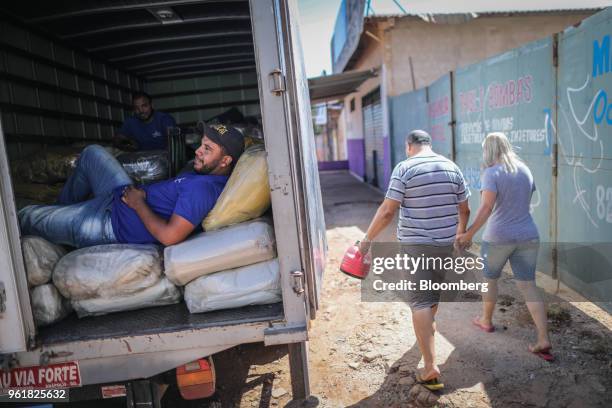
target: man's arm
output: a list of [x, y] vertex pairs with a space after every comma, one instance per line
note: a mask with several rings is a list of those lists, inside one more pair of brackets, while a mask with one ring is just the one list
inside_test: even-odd
[[463, 233], [458, 231], [456, 241], [459, 247], [469, 247], [474, 236], [478, 231], [487, 221], [493, 210], [496, 199], [496, 192], [486, 190], [481, 191], [481, 202], [472, 225]]
[[181, 242], [188, 237], [195, 228], [195, 226], [181, 216], [176, 214], [172, 214], [171, 218], [167, 221], [152, 211], [146, 202], [146, 194], [144, 190], [128, 185], [121, 200], [134, 210], [142, 221], [146, 228], [159, 242], [165, 246], [173, 245]]
[[133, 134], [131, 127], [131, 124], [134, 118], [128, 117], [124, 122], [121, 127], [114, 134], [112, 140], [114, 146], [122, 149], [129, 150], [137, 150], [138, 146], [137, 142], [132, 138]]
[[465, 200], [459, 203], [458, 206], [459, 219], [457, 227], [457, 235], [465, 233], [469, 219], [470, 213], [469, 204], [467, 198]]
[[374, 239], [379, 235], [381, 231], [385, 229], [394, 218], [400, 205], [400, 202], [386, 197], [383, 202], [379, 207], [366, 232], [367, 240], [361, 243], [360, 247], [363, 252], [367, 252], [369, 249], [370, 241]]

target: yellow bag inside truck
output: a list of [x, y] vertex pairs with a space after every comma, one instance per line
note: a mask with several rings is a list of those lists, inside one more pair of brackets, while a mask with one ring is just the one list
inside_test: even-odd
[[206, 232], [259, 217], [267, 211], [271, 204], [270, 189], [268, 178], [267, 154], [263, 145], [256, 144], [250, 147], [241, 155], [223, 191], [212, 210], [201, 224]]

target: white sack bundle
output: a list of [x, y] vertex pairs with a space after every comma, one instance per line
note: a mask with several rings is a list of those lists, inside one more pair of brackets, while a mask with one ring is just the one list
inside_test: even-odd
[[197, 313], [223, 309], [236, 308], [251, 305], [257, 305], [273, 303], [281, 301], [280, 277], [278, 260], [274, 259], [260, 263], [226, 271], [216, 273], [198, 278], [186, 286], [184, 295], [187, 306], [191, 313]]
[[53, 282], [63, 296], [73, 300], [79, 300], [104, 297], [126, 296], [150, 287], [157, 283], [161, 279], [162, 269], [161, 250], [155, 245], [125, 244], [111, 244], [82, 248], [72, 252], [65, 256], [57, 263], [53, 273]]
[[22, 249], [28, 283], [31, 287], [45, 284], [50, 281], [54, 268], [57, 263], [67, 252], [60, 246], [52, 243], [41, 237], [33, 236], [25, 236], [22, 240]]
[[51, 324], [63, 319], [71, 312], [70, 302], [61, 296], [57, 289], [50, 283], [35, 287], [30, 291], [32, 308], [35, 324], [38, 326], [43, 326]]
[[80, 318], [86, 316], [99, 315], [116, 312], [140, 309], [149, 307], [166, 305], [178, 303], [181, 299], [181, 294], [178, 288], [164, 278], [153, 286], [127, 296], [120, 296], [109, 298], [97, 298], [72, 301], [72, 305]]
[[269, 222], [263, 219], [253, 221], [239, 224], [218, 230], [201, 233], [186, 241], [176, 245], [166, 247], [164, 251], [164, 267], [166, 276], [174, 283], [182, 286], [199, 277], [216, 272], [222, 271], [260, 262], [276, 257], [274, 231]]

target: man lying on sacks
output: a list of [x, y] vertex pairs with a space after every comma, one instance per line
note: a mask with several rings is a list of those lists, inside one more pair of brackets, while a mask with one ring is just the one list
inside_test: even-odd
[[28, 206], [19, 211], [19, 218], [22, 234], [40, 236], [54, 243], [69, 245], [78, 248], [106, 244], [118, 243], [174, 245], [186, 239], [200, 224], [215, 204], [244, 148], [244, 138], [237, 129], [220, 125], [204, 127], [200, 147], [195, 151], [194, 172], [179, 175], [174, 178], [144, 186], [136, 187], [118, 161], [103, 148], [94, 144], [83, 150], [75, 170], [64, 186], [56, 205], [38, 205]]

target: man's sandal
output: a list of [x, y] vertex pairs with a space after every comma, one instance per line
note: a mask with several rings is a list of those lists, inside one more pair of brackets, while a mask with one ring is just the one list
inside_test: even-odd
[[428, 380], [424, 380], [419, 376], [421, 375], [417, 373], [416, 375], [416, 379], [417, 383], [422, 385], [427, 389], [430, 391], [436, 391], [440, 390], [444, 388], [444, 384], [440, 382], [439, 381], [438, 377], [433, 378]]

